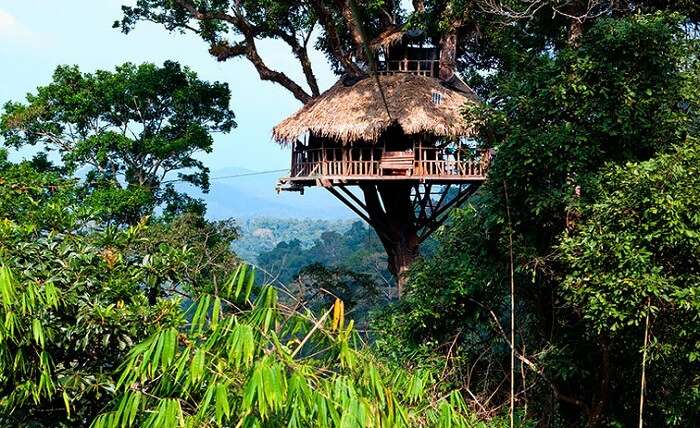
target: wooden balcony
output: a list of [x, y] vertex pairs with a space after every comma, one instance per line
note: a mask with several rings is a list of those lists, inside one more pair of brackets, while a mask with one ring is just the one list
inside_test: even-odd
[[485, 180], [491, 159], [488, 152], [482, 151], [465, 158], [458, 153], [447, 155], [437, 149], [424, 149], [417, 153], [412, 150], [398, 152], [386, 151], [370, 148], [333, 148], [294, 151], [290, 176], [282, 179], [283, 182], [300, 185], [331, 185], [335, 183], [342, 183], [346, 184], [373, 181], [403, 180], [424, 183], [443, 183], [480, 182]]

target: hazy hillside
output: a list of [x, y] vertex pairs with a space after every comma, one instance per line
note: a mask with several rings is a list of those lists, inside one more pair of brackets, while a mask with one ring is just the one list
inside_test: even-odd
[[322, 233], [330, 231], [342, 233], [350, 228], [354, 220], [349, 219], [343, 220], [321, 220], [281, 218], [250, 218], [237, 221], [241, 235], [233, 244], [233, 248], [237, 255], [250, 262], [257, 263], [257, 255], [273, 250], [279, 243], [287, 241], [298, 240], [304, 248], [310, 247], [320, 238]]

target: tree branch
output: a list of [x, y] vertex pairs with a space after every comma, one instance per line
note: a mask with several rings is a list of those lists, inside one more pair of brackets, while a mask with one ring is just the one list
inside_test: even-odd
[[353, 62], [351, 54], [344, 51], [342, 42], [335, 26], [331, 13], [321, 0], [310, 0], [311, 5], [317, 14], [321, 25], [326, 33], [331, 51], [341, 64], [347, 73], [358, 76], [364, 74], [357, 64]]
[[[318, 96], [320, 93], [317, 80], [313, 71], [309, 57], [307, 48], [308, 38], [305, 40], [303, 45], [299, 43], [299, 41], [295, 35], [283, 32], [284, 31], [277, 31], [274, 33], [287, 43], [292, 49], [293, 53], [299, 61], [301, 65], [308, 84], [313, 96]], [[311, 32], [309, 32], [310, 37]]]
[[541, 377], [549, 386], [556, 399], [576, 406], [582, 409], [588, 414], [590, 414], [590, 407], [585, 403], [577, 398], [568, 396], [561, 393], [557, 385], [545, 374], [545, 370], [516, 350], [505, 332], [494, 311], [474, 299], [468, 299], [489, 312], [497, 327], [500, 334], [505, 342], [515, 353], [515, 357], [527, 366], [532, 371]]
[[348, 0], [334, 0], [334, 4], [338, 7], [347, 27], [349, 31], [354, 45], [356, 56], [359, 56], [362, 51], [363, 43], [362, 30], [356, 25], [351, 6]]
[[257, 49], [254, 39], [250, 36], [246, 36], [246, 56], [256, 69], [262, 81], [263, 80], [272, 81], [279, 84], [288, 90], [300, 101], [305, 104], [311, 101], [312, 97], [304, 89], [285, 74], [271, 69], [267, 66], [259, 55]]

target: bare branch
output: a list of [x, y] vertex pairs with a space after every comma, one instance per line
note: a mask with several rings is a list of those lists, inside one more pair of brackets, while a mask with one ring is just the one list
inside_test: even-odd
[[622, 10], [629, 2], [625, 1], [607, 0], [589, 0], [584, 4], [583, 0], [524, 0], [520, 3], [524, 6], [518, 9], [505, 4], [500, 0], [481, 0], [477, 3], [481, 11], [504, 18], [505, 23], [510, 23], [514, 21], [532, 19], [543, 7], [550, 7], [555, 15], [559, 15], [580, 23], [608, 14], [616, 10]]
[[544, 368], [539, 367], [537, 364], [516, 350], [515, 349], [513, 344], [508, 337], [493, 310], [489, 309], [481, 303], [473, 299], [469, 300], [488, 311], [495, 323], [500, 334], [505, 342], [515, 353], [515, 357], [527, 366], [532, 371], [541, 377], [549, 386], [557, 399], [577, 406], [583, 409], [587, 413], [591, 412], [588, 405], [579, 399], [562, 394], [556, 384], [550, 380], [548, 376], [545, 373]]
[[[175, 0], [177, 4], [184, 8], [194, 19], [203, 21], [212, 20], [218, 20], [226, 22], [235, 27], [243, 36], [244, 40], [232, 45], [225, 41], [212, 42], [210, 46], [210, 53], [220, 61], [226, 60], [233, 57], [244, 56], [253, 64], [262, 80], [272, 81], [279, 84], [291, 92], [302, 103], [308, 103], [312, 97], [298, 84], [282, 72], [270, 69], [259, 55], [255, 40], [260, 33], [259, 29], [246, 20], [243, 14], [236, 5], [233, 10], [234, 14], [201, 12], [192, 2], [185, 0]], [[310, 78], [309, 85], [315, 96], [318, 91], [318, 87], [311, 71], [308, 55], [304, 52], [294, 52], [301, 64], [308, 81]], [[300, 45], [294, 37], [294, 45]], [[302, 61], [303, 57], [307, 60], [306, 64]], [[287, 38], [285, 42], [289, 43], [291, 39]]]

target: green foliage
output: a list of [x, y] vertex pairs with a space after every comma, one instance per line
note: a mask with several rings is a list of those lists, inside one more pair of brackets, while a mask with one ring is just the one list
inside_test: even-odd
[[43, 172], [37, 171], [28, 161], [17, 165], [11, 164], [0, 164], [0, 219], [6, 221], [10, 219], [30, 230], [59, 230], [71, 227], [78, 219], [87, 215], [87, 208], [76, 206], [71, 209], [67, 208], [77, 199], [77, 190], [73, 182], [65, 178], [62, 174], [53, 171]]
[[[401, 361], [404, 365], [422, 367], [441, 375], [443, 383], [462, 390], [482, 402], [502, 403], [508, 399], [508, 368], [509, 349], [499, 326], [494, 321], [491, 310], [501, 325], [508, 325], [507, 289], [507, 263], [497, 244], [489, 240], [490, 229], [485, 224], [482, 195], [472, 200], [472, 205], [453, 211], [449, 224], [436, 232], [437, 248], [434, 255], [420, 259], [411, 268], [408, 293], [392, 306], [375, 314], [372, 320], [373, 348], [376, 353], [392, 361]], [[519, 312], [519, 323], [527, 333], [527, 320]], [[487, 409], [480, 409], [486, 417], [489, 413]], [[537, 380], [527, 372], [529, 381]]]
[[[665, 157], [612, 173], [609, 165], [649, 160], [681, 144], [698, 129], [698, 81], [697, 42], [682, 16], [656, 13], [589, 19], [577, 43], [569, 43], [567, 20], [544, 13], [504, 27], [502, 16], [478, 16], [483, 35], [471, 42], [473, 83], [488, 104], [464, 113], [478, 124], [480, 144], [497, 150], [488, 180], [468, 208], [454, 211], [452, 223], [440, 233], [437, 253], [414, 265], [406, 299], [377, 318], [375, 328], [392, 335], [377, 334], [377, 350], [406, 364], [431, 367], [480, 402], [507, 403], [510, 364], [509, 325], [510, 310], [509, 237], [513, 238], [516, 332], [516, 349], [529, 363], [516, 359], [516, 391], [525, 391], [528, 410], [551, 426], [610, 424], [631, 425], [638, 418], [640, 345], [639, 322], [647, 295], [659, 296], [655, 313], [666, 309], [660, 335], [675, 322], [690, 324], [652, 347], [660, 359], [662, 349], [674, 354], [673, 368], [649, 367], [660, 389], [651, 391], [644, 418], [651, 424], [692, 425], [693, 406], [697, 406], [697, 376], [687, 376], [693, 351], [697, 301], [695, 276], [687, 275], [698, 255], [691, 241], [699, 226], [691, 219], [693, 191], [682, 197], [671, 189], [697, 187], [689, 165], [694, 156], [687, 151], [677, 168]], [[589, 213], [599, 222], [589, 224], [588, 234], [569, 237], [567, 267], [559, 244], [563, 233], [579, 223], [588, 206], [596, 207], [599, 201], [605, 205]], [[648, 277], [644, 286], [622, 285]], [[680, 218], [663, 226], [666, 214]], [[654, 235], [652, 247], [645, 243], [647, 233]], [[617, 184], [604, 191], [608, 179]], [[680, 347], [680, 336], [691, 343]]]
[[[640, 349], [643, 345], [644, 318], [650, 314], [652, 339], [649, 351], [651, 380], [649, 384], [649, 399], [660, 425], [682, 426], [694, 415], [700, 405], [700, 375], [695, 369], [700, 358], [700, 216], [700, 145], [697, 140], [691, 140], [676, 151], [645, 162], [616, 167], [601, 174], [592, 204], [578, 207], [582, 218], [573, 231], [563, 238], [561, 248], [568, 274], [563, 285], [570, 302], [582, 311], [583, 317], [597, 334], [604, 333], [624, 343], [631, 349]], [[624, 370], [635, 373], [641, 361], [639, 357]]]
[[[176, 324], [177, 320], [171, 316], [178, 305], [177, 300], [163, 301], [150, 307], [141, 288], [152, 274], [141, 259], [123, 257], [126, 249], [140, 235], [138, 227], [114, 233], [109, 232], [86, 236], [76, 230], [73, 215], [64, 215], [75, 211], [63, 200], [68, 192], [57, 192], [48, 198], [42, 187], [30, 182], [27, 174], [22, 188], [12, 184], [0, 187], [0, 259], [2, 265], [0, 277], [0, 374], [0, 420], [3, 425], [53, 426], [87, 423], [111, 397], [117, 381], [110, 376], [119, 360], [125, 356], [131, 346], [164, 325]], [[31, 206], [39, 200], [41, 208]], [[5, 204], [11, 199], [14, 205]]]
[[239, 264], [239, 258], [231, 249], [233, 242], [238, 238], [238, 230], [233, 220], [219, 221], [208, 221], [200, 215], [192, 213], [186, 213], [178, 216], [153, 219], [144, 233], [144, 238], [134, 245], [133, 250], [137, 253], [153, 254], [158, 252], [162, 248], [184, 248], [186, 257], [178, 267], [176, 284], [187, 292], [193, 294], [201, 292], [214, 290], [225, 282], [230, 273], [232, 267]]
[[[122, 367], [119, 383], [120, 396], [115, 402], [115, 409], [99, 417], [94, 423], [94, 427], [138, 426], [155, 427], [185, 426], [298, 427], [411, 427], [421, 426], [450, 427], [487, 426], [475, 420], [460, 394], [448, 393], [434, 400], [430, 388], [434, 381], [427, 372], [409, 373], [382, 365], [366, 353], [356, 350], [357, 341], [352, 322], [345, 323], [342, 301], [338, 300], [322, 317], [316, 319], [311, 312], [290, 312], [277, 304], [277, 294], [274, 288], [265, 285], [253, 297], [246, 288], [236, 285], [254, 282], [253, 273], [242, 267], [230, 279], [227, 286], [214, 295], [203, 295], [189, 310], [191, 322], [179, 329], [164, 329], [135, 347]], [[494, 419], [494, 427], [504, 423]]]
[[[210, 223], [192, 214], [145, 221], [129, 228], [117, 228], [100, 222], [89, 207], [82, 207], [80, 188], [57, 172], [39, 172], [28, 161], [17, 166], [3, 162], [0, 192], [0, 424], [11, 426], [231, 426], [258, 426], [459, 427], [488, 426], [478, 420], [460, 394], [441, 387], [429, 371], [411, 372], [381, 363], [368, 352], [354, 330], [342, 300], [317, 303], [321, 316], [303, 307], [303, 300], [279, 302], [276, 288], [256, 285], [254, 270], [238, 263], [228, 248], [237, 231], [228, 223]], [[504, 426], [502, 419], [494, 419], [489, 426]], [[354, 280], [367, 280], [353, 273]]]
[[176, 174], [177, 179], [208, 190], [208, 169], [192, 155], [201, 152], [210, 152], [212, 148], [211, 132], [228, 132], [235, 126], [234, 115], [229, 109], [230, 94], [226, 84], [205, 82], [198, 79], [194, 72], [168, 60], [162, 67], [151, 64], [134, 65], [128, 63], [117, 67], [113, 72], [100, 70], [94, 73], [83, 73], [75, 66], [61, 66], [56, 69], [51, 83], [28, 95], [26, 103], [10, 102], [5, 105], [0, 126], [6, 145], [15, 148], [27, 145], [39, 145], [46, 151], [57, 150], [68, 172], [88, 168], [85, 190], [92, 196], [84, 201], [102, 209], [108, 220], [133, 224], [159, 204], [168, 204], [171, 211], [177, 211], [187, 204], [187, 198], [176, 192], [167, 177]]
[[[648, 159], [656, 152], [684, 140], [693, 116], [686, 114], [690, 100], [685, 89], [694, 86], [697, 76], [688, 75], [689, 61], [694, 60], [694, 44], [686, 40], [677, 16], [642, 15], [624, 19], [606, 19], [596, 22], [583, 37], [580, 47], [565, 47], [554, 55], [546, 50], [528, 59], [528, 73], [509, 71], [492, 76], [495, 91], [489, 95], [493, 102], [485, 111], [473, 112], [469, 119], [482, 122], [481, 137], [484, 142], [498, 142], [498, 160], [490, 172], [491, 193], [502, 194], [503, 181], [509, 185], [514, 227], [539, 249], [549, 247], [566, 222], [566, 205], [574, 196], [574, 189], [578, 184], [586, 191], [586, 180], [606, 163]], [[505, 218], [504, 202], [500, 198], [499, 217]]]
[[[10, 426], [86, 426], [112, 398], [118, 381], [113, 372], [135, 344], [158, 331], [183, 324], [179, 299], [173, 297], [179, 290], [210, 289], [216, 282], [213, 272], [232, 269], [238, 262], [228, 248], [235, 231], [188, 216], [167, 222], [160, 220], [149, 226], [144, 222], [129, 228], [115, 228], [101, 222], [93, 207], [82, 203], [83, 191], [57, 171], [39, 171], [29, 162], [14, 165], [3, 161], [0, 165], [0, 349], [0, 424]], [[186, 239], [196, 239], [190, 248]], [[155, 299], [159, 294], [169, 299]]]

